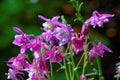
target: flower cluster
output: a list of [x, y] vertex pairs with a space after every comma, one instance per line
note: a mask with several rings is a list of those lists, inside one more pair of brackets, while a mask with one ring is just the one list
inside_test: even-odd
[[[23, 31], [16, 27], [14, 27], [14, 31], [18, 33], [18, 35], [15, 35], [15, 39], [13, 40], [13, 44], [20, 47], [20, 51], [18, 55], [15, 57], [10, 58], [7, 63], [8, 68], [9, 66], [8, 75], [8, 79], [15, 80], [21, 80], [21, 77], [24, 77], [26, 71], [28, 75], [28, 76], [27, 80], [52, 80], [50, 74], [52, 74], [50, 65], [53, 63], [60, 63], [65, 67], [63, 68], [66, 72], [67, 71], [66, 68], [67, 61], [73, 63], [73, 61], [70, 61], [74, 55], [76, 55], [81, 51], [87, 52], [88, 53], [90, 62], [93, 62], [95, 57], [98, 56], [103, 57], [105, 51], [110, 52], [112, 52], [108, 47], [101, 43], [103, 42], [97, 40], [98, 44], [92, 43], [90, 41], [90, 43], [85, 39], [89, 39], [86, 37], [89, 33], [89, 25], [92, 25], [94, 28], [98, 26], [99, 27], [101, 27], [103, 24], [104, 23], [108, 22], [108, 18], [111, 17], [113, 17], [113, 15], [109, 14], [101, 14], [96, 11], [94, 11], [92, 16], [84, 22], [82, 28], [81, 32], [77, 33], [75, 33], [70, 24], [64, 24], [64, 22], [60, 22], [59, 19], [61, 17], [57, 16], [53, 17], [52, 19], [48, 19], [43, 16], [40, 15], [37, 17], [45, 21], [42, 26], [43, 33], [37, 36], [36, 36], [33, 34], [27, 34], [23, 32]], [[31, 51], [33, 56], [33, 58], [29, 59], [26, 53], [27, 53], [27, 50]], [[83, 75], [80, 78], [80, 80], [86, 80], [86, 78], [83, 73]], [[71, 70], [73, 79], [72, 80], [74, 79], [74, 71], [72, 71]], [[74, 69], [76, 68], [76, 64], [73, 64], [72, 67]], [[92, 45], [93, 47], [89, 49], [89, 45]], [[69, 54], [72, 57], [68, 57]], [[85, 54], [84, 52], [83, 55]], [[78, 64], [77, 67], [79, 66]], [[67, 79], [68, 80], [71, 78]]]

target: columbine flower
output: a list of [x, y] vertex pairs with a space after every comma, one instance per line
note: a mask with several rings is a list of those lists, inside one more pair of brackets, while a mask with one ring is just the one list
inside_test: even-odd
[[8, 60], [8, 64], [7, 65], [12, 68], [18, 70], [24, 70], [24, 69], [29, 67], [29, 64], [26, 60], [26, 55], [24, 54], [20, 54], [16, 57], [14, 57]]
[[48, 31], [49, 30], [53, 30], [55, 28], [53, 27], [64, 25], [64, 24], [58, 21], [59, 17], [60, 16], [56, 16], [51, 19], [48, 19], [43, 16], [39, 15], [38, 18], [39, 18], [46, 21], [47, 22], [43, 23], [43, 28], [44, 26], [43, 30]]
[[48, 74], [49, 65], [47, 60], [42, 56], [38, 59], [33, 59], [33, 62], [32, 63], [29, 67], [27, 71], [29, 76], [30, 77], [26, 80], [38, 80], [38, 77], [40, 77], [40, 80], [47, 80], [47, 78], [42, 77]]
[[23, 73], [17, 70], [13, 69], [9, 69], [8, 72], [8, 79], [15, 80], [21, 80], [16, 76], [19, 75], [23, 75]]
[[42, 16], [40, 16], [38, 17], [46, 21], [43, 25], [44, 27], [43, 31], [44, 29], [45, 31], [42, 35], [41, 37], [43, 38], [43, 36], [45, 40], [50, 42], [50, 44], [54, 45], [55, 40], [57, 43], [58, 41], [60, 46], [65, 44], [69, 41], [71, 41], [71, 37], [72, 37], [73, 30], [70, 25], [66, 25], [63, 23], [58, 21], [59, 17], [57, 16], [53, 17], [52, 19], [48, 19]]
[[45, 53], [42, 53], [42, 49], [44, 49], [44, 51], [48, 50], [49, 48], [49, 46], [43, 42], [40, 38], [40, 36], [36, 36], [35, 39], [31, 40], [31, 51], [35, 52], [34, 53], [34, 57], [36, 58], [40, 58], [41, 55]]
[[83, 50], [85, 46], [84, 37], [83, 35], [78, 35], [80, 34], [76, 35], [72, 42], [72, 43], [74, 50], [76, 53]]
[[97, 56], [95, 55], [101, 56], [99, 57], [103, 57], [105, 51], [110, 52], [112, 52], [108, 47], [101, 43], [101, 41], [98, 41], [98, 45], [94, 44], [92, 44], [93, 46], [91, 50], [89, 51], [90, 61], [91, 62], [93, 62], [95, 57]]
[[15, 37], [15, 41], [14, 39], [13, 44], [21, 47], [20, 52], [21, 53], [25, 53], [26, 49], [30, 48], [31, 47], [30, 42], [30, 37], [34, 35], [27, 35], [22, 32], [19, 28], [15, 27], [14, 26], [14, 31], [18, 33], [19, 34], [21, 35], [16, 35]]
[[53, 46], [53, 48], [51, 50], [47, 51], [45, 55], [46, 57], [46, 59], [50, 59], [50, 62], [58, 62], [58, 63], [62, 61], [62, 57], [63, 58], [66, 56], [60, 51], [60, 47], [56, 46]]
[[108, 18], [115, 16], [112, 14], [101, 14], [97, 11], [95, 10], [90, 18], [85, 21], [85, 24], [89, 24], [93, 26], [94, 29], [97, 25], [98, 26], [100, 27], [104, 24], [102, 23], [105, 23], [109, 21]]
[[61, 46], [69, 42], [71, 42], [73, 33], [73, 28], [72, 30], [71, 26], [69, 26], [65, 25], [67, 26], [57, 27], [54, 29], [54, 34], [56, 39], [59, 40], [59, 45]]

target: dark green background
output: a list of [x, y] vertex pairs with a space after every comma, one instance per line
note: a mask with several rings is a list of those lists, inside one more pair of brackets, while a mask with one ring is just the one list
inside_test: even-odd
[[[16, 46], [12, 44], [12, 42], [16, 33], [13, 31], [13, 27], [16, 26], [20, 28], [26, 33], [32, 33], [38, 35], [41, 33], [41, 29], [40, 31], [41, 26], [44, 21], [40, 20], [37, 16], [39, 15], [43, 15], [49, 18], [51, 18], [54, 16], [64, 15], [68, 23], [72, 25], [75, 30], [75, 31], [79, 31], [81, 27], [81, 23], [79, 22], [73, 22], [73, 21], [75, 17], [75, 9], [69, 4], [68, 0], [0, 0], [0, 80], [6, 80], [7, 76], [5, 76], [5, 73], [7, 73], [8, 68], [6, 65], [6, 61], [10, 58], [17, 55], [19, 52], [19, 48]], [[112, 80], [114, 79], [113, 76], [115, 73], [115, 62], [116, 64], [119, 60], [120, 61], [118, 57], [120, 54], [120, 10], [120, 1], [112, 0], [83, 0], [84, 4], [82, 8], [82, 12], [81, 12], [85, 20], [91, 16], [92, 11], [97, 10], [101, 12], [114, 13], [115, 15], [115, 17], [111, 19], [109, 23], [104, 24], [104, 28], [98, 28], [91, 31], [92, 35], [94, 40], [100, 39], [105, 44], [110, 47], [113, 51], [113, 53], [109, 54], [110, 53], [105, 53], [104, 57], [102, 59], [102, 65], [103, 71], [105, 78], [105, 80]], [[58, 76], [60, 80], [63, 80], [64, 78], [62, 73], [57, 73]]]

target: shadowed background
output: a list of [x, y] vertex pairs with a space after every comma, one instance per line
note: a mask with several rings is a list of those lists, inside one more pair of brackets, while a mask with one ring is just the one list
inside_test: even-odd
[[[16, 46], [12, 44], [12, 42], [16, 33], [13, 31], [13, 27], [16, 26], [20, 28], [26, 33], [32, 33], [36, 35], [42, 34], [40, 33], [42, 32], [40, 29], [44, 21], [41, 20], [36, 16], [41, 15], [42, 15], [46, 17], [51, 18], [54, 16], [59, 16], [64, 15], [68, 23], [71, 24], [75, 31], [78, 32], [80, 31], [81, 27], [82, 24], [79, 22], [73, 22], [73, 21], [75, 17], [75, 10], [72, 6], [68, 1], [69, 0], [0, 0], [0, 80], [6, 80], [7, 76], [4, 74], [8, 72], [8, 68], [6, 65], [6, 61], [10, 58], [17, 55], [19, 52], [19, 47]], [[103, 73], [105, 77], [105, 80], [114, 80], [113, 76], [115, 73], [115, 64], [120, 60], [118, 57], [120, 54], [120, 10], [120, 1], [118, 0], [78, 0], [84, 2], [84, 5], [82, 6], [82, 10], [81, 12], [84, 18], [85, 19], [89, 18], [94, 10], [97, 10], [101, 13], [105, 13], [104, 12], [113, 14], [114, 12], [115, 16], [115, 17], [110, 19], [110, 22], [106, 23], [103, 28], [100, 28], [92, 29], [91, 33], [93, 37], [94, 40], [100, 39], [105, 44], [110, 47], [113, 51], [113, 53], [105, 53], [104, 57], [102, 59], [102, 65]], [[59, 73], [56, 75], [59, 75], [61, 77], [59, 79], [62, 80], [65, 78], [61, 76], [64, 75]]]

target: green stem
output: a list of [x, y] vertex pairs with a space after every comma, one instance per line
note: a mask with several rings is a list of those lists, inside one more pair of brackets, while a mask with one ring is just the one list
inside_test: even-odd
[[87, 59], [88, 55], [87, 53], [88, 43], [88, 38], [86, 36], [85, 41], [86, 45], [84, 49], [84, 54], [83, 52], [84, 58], [83, 66], [82, 75], [86, 74], [85, 73], [85, 69], [87, 65], [88, 61]]
[[78, 67], [80, 64], [84, 56], [84, 55], [83, 53], [79, 61], [76, 66], [77, 70], [78, 68]]
[[75, 69], [74, 71], [75, 67], [73, 55], [71, 55], [72, 65], [72, 78], [70, 79], [74, 80], [74, 75]]
[[71, 67], [71, 63], [69, 59], [68, 58], [68, 62], [70, 62], [70, 64], [68, 64], [69, 75], [71, 78], [72, 74]]
[[79, 80], [79, 76], [77, 71], [76, 69], [75, 73], [77, 80]]
[[50, 63], [50, 67], [51, 75], [51, 80], [53, 80], [53, 70], [52, 63]]
[[[66, 64], [66, 60], [64, 59], [63, 59], [64, 67], [65, 71], [66, 79], [69, 80], [69, 78], [68, 71], [66, 67], [67, 67]], [[68, 42], [67, 47], [65, 51], [65, 55], [67, 55], [68, 49], [69, 51], [70, 43], [69, 44]], [[69, 67], [68, 70], [69, 68], [69, 72], [71, 72], [70, 65], [68, 67]], [[68, 60], [69, 60], [69, 59], [68, 58]]]
[[66, 63], [65, 59], [63, 59], [65, 71], [66, 79], [69, 80], [68, 71], [67, 73]]
[[83, 66], [82, 75], [86, 74], [85, 73], [85, 69], [87, 65], [88, 61], [87, 60], [87, 53], [85, 51], [84, 53], [85, 57], [84, 55], [84, 60], [83, 64], [84, 62]]
[[48, 80], [50, 80], [50, 75], [48, 73], [47, 76]]
[[101, 63], [99, 58], [100, 57], [96, 56], [97, 60], [98, 68], [99, 73], [98, 71], [99, 76], [99, 80], [104, 80], [104, 77], [102, 75]]

